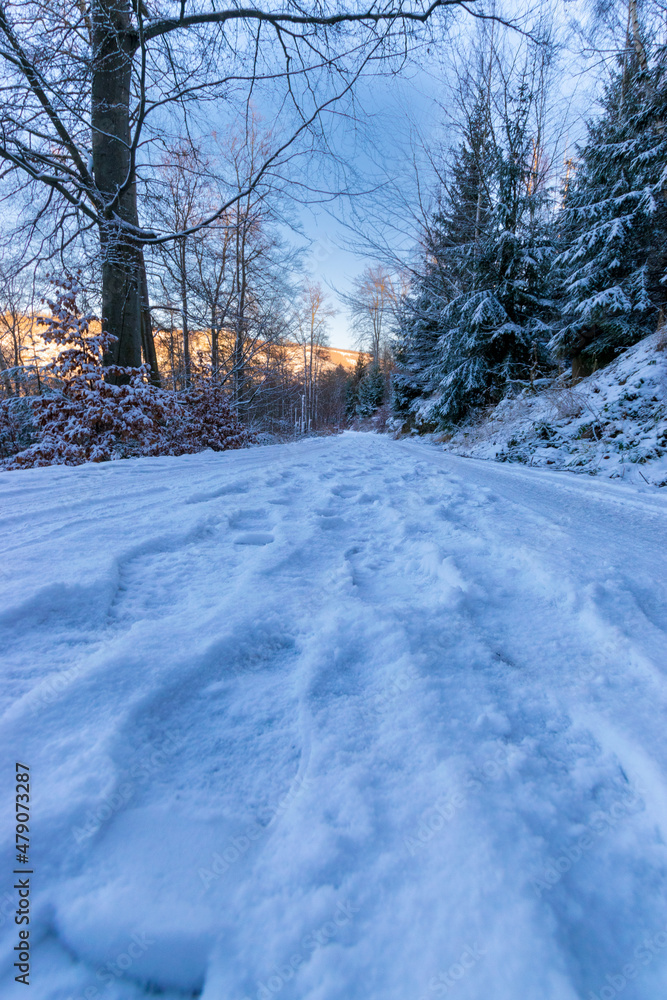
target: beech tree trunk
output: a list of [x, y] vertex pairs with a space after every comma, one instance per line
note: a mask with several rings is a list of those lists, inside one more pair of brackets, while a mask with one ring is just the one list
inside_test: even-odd
[[95, 182], [104, 199], [103, 219], [100, 228], [102, 279], [102, 320], [105, 330], [116, 338], [104, 362], [136, 367], [141, 364], [142, 330], [142, 285], [141, 248], [136, 239], [138, 220], [134, 171], [131, 154], [130, 105], [130, 90], [132, 63], [136, 45], [129, 0], [92, 0], [93, 47], [91, 120], [92, 124], [92, 159]]

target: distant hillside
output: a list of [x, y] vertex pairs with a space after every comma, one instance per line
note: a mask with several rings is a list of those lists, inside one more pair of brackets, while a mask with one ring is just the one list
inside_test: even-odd
[[354, 350], [325, 347], [322, 352], [331, 365], [335, 366], [339, 365], [347, 369], [352, 369], [356, 366], [357, 361], [360, 356], [366, 359], [370, 359], [370, 355]]
[[[300, 371], [304, 368], [304, 346], [294, 342], [268, 343], [249, 337], [246, 348], [246, 357], [261, 366], [270, 358], [275, 359], [280, 357], [288, 369], [295, 373]], [[168, 371], [172, 363], [172, 356], [178, 364], [182, 356], [182, 331], [178, 329], [169, 330], [159, 329], [154, 334], [158, 362], [161, 369]], [[318, 359], [317, 365], [320, 370], [329, 370], [340, 366], [347, 371], [353, 370], [360, 355], [369, 361], [371, 356], [358, 351], [323, 346], [314, 348], [314, 354]], [[189, 340], [191, 356], [195, 358], [199, 353], [205, 358], [210, 357], [211, 347], [210, 331], [206, 330], [190, 331]], [[219, 333], [219, 349], [222, 357], [231, 358], [234, 348], [234, 332], [224, 330]], [[306, 346], [305, 355], [308, 360], [310, 348]]]
[[[40, 366], [49, 362], [58, 351], [57, 346], [43, 343], [39, 332], [45, 327], [34, 317], [8, 314], [0, 314], [0, 369], [20, 364], [36, 364]], [[178, 328], [157, 328], [153, 331], [160, 369], [169, 370], [174, 355], [182, 354], [182, 330]], [[320, 363], [325, 370], [340, 366], [351, 372], [360, 356], [369, 359], [369, 355], [353, 350], [324, 346], [315, 350], [320, 356]], [[296, 343], [286, 342], [281, 344], [270, 344], [270, 352], [281, 352], [292, 369], [298, 372], [303, 366], [303, 347]], [[193, 330], [189, 336], [190, 349], [193, 359], [199, 352], [205, 357], [210, 356], [211, 344], [210, 330]], [[231, 354], [234, 333], [222, 330], [219, 335], [222, 354]], [[249, 350], [249, 355], [264, 353], [264, 344], [258, 340]], [[93, 320], [90, 324], [90, 331], [93, 335], [99, 333], [100, 327], [99, 321]]]

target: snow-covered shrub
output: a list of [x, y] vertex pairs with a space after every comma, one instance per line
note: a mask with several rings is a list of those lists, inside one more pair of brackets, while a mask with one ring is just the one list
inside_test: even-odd
[[200, 354], [197, 363], [192, 365], [191, 386], [181, 394], [184, 409], [183, 421], [179, 437], [182, 450], [197, 451], [207, 448], [217, 451], [245, 447], [255, 441], [254, 435], [243, 426], [225, 394], [224, 386]]
[[55, 300], [48, 303], [52, 315], [39, 321], [45, 326], [41, 334], [45, 343], [56, 347], [59, 353], [42, 369], [47, 388], [42, 395], [29, 400], [39, 440], [12, 457], [5, 466], [12, 469], [58, 464], [75, 465], [88, 461], [105, 461], [113, 458], [171, 453], [175, 451], [180, 412], [175, 398], [148, 383], [148, 367], [128, 368], [114, 365], [103, 367], [103, 356], [113, 338], [105, 332], [91, 333], [90, 324], [93, 316], [81, 314], [76, 303], [80, 287], [76, 278], [69, 277], [58, 283]]
[[545, 397], [549, 402], [557, 419], [570, 418], [576, 418], [580, 416], [585, 407], [585, 400], [581, 393], [571, 387], [560, 382], [556, 382], [553, 386], [546, 391]]
[[23, 396], [12, 396], [0, 400], [0, 461], [11, 457], [33, 444], [36, 437], [36, 432], [30, 398]]
[[[39, 321], [45, 326], [41, 334], [46, 344], [56, 347], [57, 356], [42, 369], [44, 387], [43, 394], [21, 400], [23, 411], [19, 414], [15, 400], [5, 400], [0, 407], [0, 459], [5, 458], [5, 468], [16, 469], [57, 464], [72, 465], [138, 456], [175, 455], [211, 448], [216, 451], [246, 446], [254, 441], [227, 400], [223, 388], [201, 361], [195, 367], [191, 386], [179, 396], [150, 384], [147, 364], [134, 368], [103, 364], [103, 358], [114, 338], [105, 332], [93, 333], [90, 328], [92, 316], [81, 314], [77, 306], [78, 280], [70, 277], [57, 285], [57, 296], [49, 304], [52, 315]], [[29, 432], [39, 440], [32, 443]]]

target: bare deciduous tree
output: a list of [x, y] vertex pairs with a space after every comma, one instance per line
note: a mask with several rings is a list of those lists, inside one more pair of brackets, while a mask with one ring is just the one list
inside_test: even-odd
[[359, 346], [370, 353], [373, 364], [377, 365], [381, 363], [387, 345], [389, 314], [396, 308], [397, 296], [393, 279], [389, 273], [383, 266], [367, 266], [355, 283], [352, 294], [348, 299], [353, 319], [357, 332]]
[[[102, 317], [106, 330], [116, 338], [108, 362], [134, 366], [141, 361], [142, 309], [147, 307], [142, 251], [146, 246], [177, 241], [223, 217], [230, 207], [258, 188], [272, 171], [281, 168], [298, 138], [314, 136], [327, 110], [350, 92], [360, 74], [378, 59], [406, 52], [413, 27], [427, 21], [435, 11], [476, 4], [476, 0], [397, 0], [384, 6], [343, 3], [331, 14], [317, 1], [305, 6], [290, 0], [281, 8], [231, 6], [220, 10], [212, 0], [182, 0], [176, 15], [167, 0], [91, 0], [90, 7], [75, 0], [22, 0], [11, 5], [0, 3], [0, 53], [5, 69], [4, 103], [0, 123], [0, 155], [18, 187], [31, 183], [38, 213], [55, 212], [54, 234], [72, 241], [83, 232], [96, 233], [100, 252]], [[244, 114], [253, 91], [263, 84], [273, 89], [277, 107], [282, 107], [276, 89], [281, 83], [283, 108], [291, 106], [295, 113], [259, 163], [242, 193], [232, 185], [206, 217], [183, 229], [145, 228], [139, 208], [139, 196], [150, 183], [158, 145], [179, 115], [191, 130], [205, 132], [211, 123], [197, 123], [197, 108], [223, 103], [231, 116]]]
[[305, 286], [300, 307], [297, 313], [296, 322], [297, 339], [301, 348], [303, 365], [303, 384], [302, 403], [300, 419], [302, 431], [307, 431], [318, 423], [318, 392], [323, 363], [322, 348], [327, 344], [327, 327], [328, 319], [335, 315], [335, 311], [327, 305], [321, 285], [309, 282]]

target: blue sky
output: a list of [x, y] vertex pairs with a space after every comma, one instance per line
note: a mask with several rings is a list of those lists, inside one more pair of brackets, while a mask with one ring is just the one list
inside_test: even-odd
[[339, 312], [330, 322], [330, 344], [337, 347], [355, 347], [355, 334], [350, 330], [348, 313], [341, 296], [350, 291], [353, 281], [374, 258], [368, 242], [379, 235], [377, 224], [383, 211], [392, 231], [389, 236], [384, 226], [384, 237], [393, 245], [410, 246], [412, 224], [397, 199], [409, 200], [416, 195], [416, 180], [412, 159], [420, 136], [431, 136], [439, 125], [438, 110], [435, 98], [438, 83], [427, 73], [413, 71], [400, 76], [364, 81], [358, 92], [359, 103], [364, 109], [363, 120], [345, 134], [338, 136], [338, 153], [347, 159], [354, 175], [355, 192], [349, 196], [340, 195], [321, 205], [304, 206], [299, 214], [304, 233], [311, 242], [306, 261], [310, 276], [328, 290], [329, 301]]
[[[330, 344], [337, 347], [355, 347], [355, 339], [341, 294], [351, 291], [352, 282], [375, 257], [369, 244], [374, 238], [407, 252], [414, 243], [415, 224], [413, 215], [419, 202], [415, 162], [419, 165], [421, 194], [425, 202], [436, 186], [433, 171], [426, 163], [422, 147], [457, 140], [447, 129], [444, 105], [449, 105], [448, 82], [454, 62], [464, 66], [471, 21], [458, 14], [450, 34], [444, 34], [438, 51], [422, 51], [400, 76], [363, 79], [356, 88], [358, 116], [333, 129], [335, 151], [352, 169], [351, 187], [360, 192], [351, 197], [340, 196], [322, 205], [302, 206], [298, 215], [306, 237], [313, 241], [307, 259], [311, 277], [329, 289], [329, 299], [339, 312], [330, 322]], [[573, 36], [571, 50], [563, 50], [557, 79], [559, 92], [554, 94], [554, 129], [563, 129], [554, 163], [554, 172], [560, 171], [566, 142], [571, 152], [584, 133], [583, 121], [592, 111], [591, 77]], [[581, 4], [575, 0], [556, 14], [581, 13]], [[507, 5], [517, 11], [520, 4]]]

